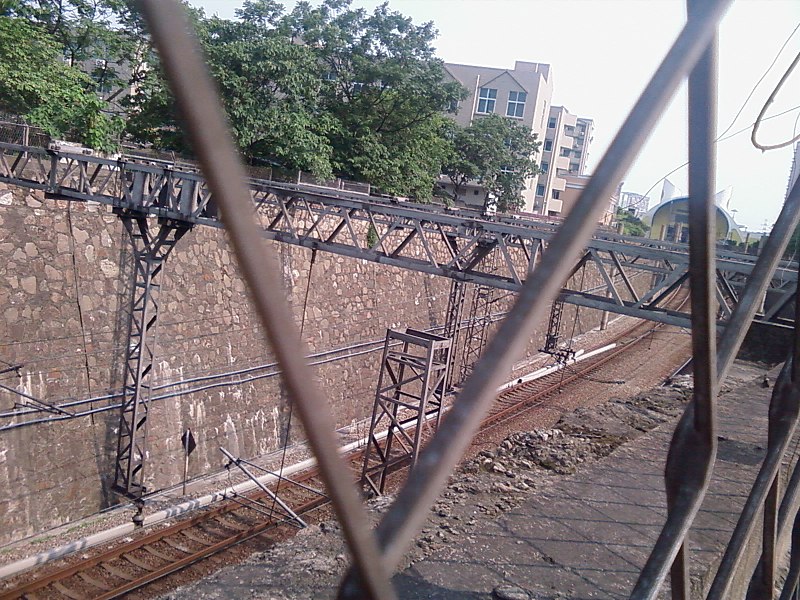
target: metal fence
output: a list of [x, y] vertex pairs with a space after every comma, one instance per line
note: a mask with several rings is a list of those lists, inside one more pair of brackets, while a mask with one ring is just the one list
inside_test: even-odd
[[[252, 221], [247, 178], [226, 128], [219, 99], [204, 67], [179, 3], [172, 1], [140, 0], [203, 170], [222, 209], [224, 220], [259, 314], [284, 375], [286, 387], [304, 425], [352, 554], [353, 565], [340, 587], [340, 598], [370, 598], [384, 600], [396, 597], [389, 579], [487, 412], [507, 369], [520, 356], [534, 324], [541, 320], [558, 292], [604, 211], [606, 201], [631, 164], [683, 79], [689, 76], [690, 230], [690, 270], [693, 354], [695, 375], [694, 397], [675, 431], [666, 470], [668, 519], [633, 592], [634, 598], [655, 598], [669, 573], [673, 598], [689, 597], [687, 566], [691, 558], [684, 541], [707, 488], [716, 457], [716, 397], [719, 384], [728, 371], [764, 291], [800, 215], [800, 187], [795, 184], [717, 347], [715, 327], [714, 189], [717, 57], [717, 25], [731, 0], [688, 0], [688, 21], [630, 113], [581, 196], [552, 241], [550, 251], [522, 286], [516, 303], [467, 381], [445, 420], [422, 454], [391, 508], [373, 531], [347, 465], [339, 457], [330, 407], [306, 365], [299, 337], [281, 289], [281, 278], [270, 249], [260, 242], [260, 233]], [[798, 388], [800, 340], [795, 341], [793, 355], [775, 387], [770, 414], [768, 453], [708, 597], [727, 598], [744, 549], [763, 514], [763, 554], [751, 586], [757, 598], [770, 598], [775, 596], [777, 565], [785, 547], [792, 546], [789, 571], [780, 598], [794, 597], [800, 572], [800, 543], [794, 525], [800, 500], [800, 471], [792, 472], [785, 494], [781, 494], [776, 476], [798, 417]]]
[[0, 142], [24, 145], [27, 146], [36, 146], [47, 147], [50, 141], [50, 136], [42, 129], [28, 124], [21, 120], [13, 120], [6, 115], [7, 120], [0, 120]]

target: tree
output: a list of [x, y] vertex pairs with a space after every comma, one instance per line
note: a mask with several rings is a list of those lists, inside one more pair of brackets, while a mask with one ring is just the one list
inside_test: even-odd
[[616, 215], [617, 221], [620, 225], [620, 234], [639, 237], [645, 237], [650, 228], [640, 219], [635, 216], [635, 214], [623, 208], [617, 208]]
[[453, 124], [450, 134], [452, 147], [449, 159], [443, 166], [442, 173], [449, 178], [453, 186], [453, 200], [457, 200], [469, 182], [476, 182], [485, 188], [485, 204], [493, 196], [497, 201], [497, 209], [504, 212], [521, 208], [523, 204], [522, 191], [525, 187], [525, 181], [540, 172], [534, 158], [540, 147], [535, 135], [529, 130], [508, 119], [493, 114], [475, 120], [469, 127], [463, 128]]
[[325, 83], [320, 92], [320, 109], [331, 116], [334, 122], [329, 137], [333, 151], [332, 159], [335, 171], [346, 177], [368, 181], [385, 193], [413, 197], [419, 200], [428, 200], [449, 150], [448, 140], [441, 135], [444, 127], [443, 113], [466, 93], [458, 83], [447, 82], [442, 61], [435, 57], [432, 44], [437, 34], [432, 24], [414, 25], [411, 19], [389, 9], [386, 3], [378, 7], [370, 14], [363, 10], [351, 10], [349, 0], [326, 0], [317, 9], [302, 1], [278, 26], [295, 41], [299, 40], [314, 50], [318, 77]]
[[[268, 161], [293, 169], [304, 169], [324, 177], [333, 174], [370, 183], [382, 192], [428, 200], [450, 146], [442, 131], [446, 123], [441, 113], [465, 93], [459, 84], [446, 82], [442, 64], [433, 54], [434, 29], [431, 24], [416, 26], [409, 19], [381, 5], [371, 15], [362, 10], [351, 10], [347, 0], [327, 0], [318, 8], [301, 1], [289, 15], [273, 0], [246, 1], [234, 21], [196, 16], [196, 26], [212, 74], [217, 81], [235, 139], [247, 159]], [[186, 148], [167, 88], [157, 67], [145, 79], [137, 96], [131, 99], [129, 131], [135, 138], [179, 150]]]
[[51, 136], [75, 141], [103, 151], [109, 151], [116, 148], [121, 121], [103, 114], [105, 103], [94, 94], [94, 83], [90, 77], [62, 61], [58, 42], [39, 27], [21, 18], [0, 17], [0, 108], [24, 116], [29, 122], [42, 128]]
[[78, 62], [91, 58], [104, 58], [115, 61], [123, 52], [124, 36], [121, 36], [122, 29], [114, 27], [121, 13], [127, 9], [125, 0], [17, 0], [9, 2], [6, 12], [10, 16], [23, 18], [42, 27], [44, 31], [58, 43], [69, 64], [75, 66]]

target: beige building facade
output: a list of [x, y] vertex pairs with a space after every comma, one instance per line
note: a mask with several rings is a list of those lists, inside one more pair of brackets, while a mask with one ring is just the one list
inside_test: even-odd
[[[491, 114], [497, 114], [516, 121], [534, 133], [542, 144], [538, 158], [542, 173], [528, 180], [523, 191], [524, 205], [522, 211], [558, 217], [563, 210], [559, 196], [566, 188], [565, 173], [583, 174], [593, 131], [593, 120], [578, 117], [569, 113], [565, 107], [552, 107], [553, 82], [551, 65], [517, 60], [513, 69], [507, 69], [445, 63], [446, 73], [468, 90], [468, 96], [458, 104], [454, 118], [459, 125], [467, 127], [477, 118]], [[469, 206], [483, 206], [484, 191], [476, 184], [468, 186], [458, 200]], [[442, 186], [452, 194], [452, 187], [443, 181]]]
[[[564, 189], [560, 194], [560, 212], [558, 216], [565, 217], [573, 208], [579, 197], [591, 178], [590, 175], [572, 173], [568, 173], [563, 176], [564, 182]], [[616, 211], [619, 204], [620, 185], [615, 193], [610, 196], [607, 203], [605, 211], [599, 222], [603, 225], [612, 226], [616, 219]]]
[[[516, 61], [513, 69], [507, 69], [445, 63], [445, 71], [455, 81], [459, 82], [468, 92], [468, 96], [459, 103], [454, 118], [459, 125], [467, 127], [476, 119], [491, 114], [497, 114], [516, 121], [533, 132], [540, 141], [544, 139], [551, 102], [553, 87], [551, 66], [547, 64], [521, 61]], [[478, 185], [469, 185], [459, 200], [469, 206], [483, 206], [484, 192]], [[525, 204], [524, 211], [531, 212], [534, 206], [537, 177], [533, 177], [527, 182], [523, 194]], [[449, 185], [443, 181], [443, 186], [447, 189]]]
[[551, 106], [549, 113], [547, 127], [543, 141], [540, 165], [541, 172], [536, 183], [535, 198], [532, 212], [549, 216], [563, 216], [566, 212], [564, 208], [564, 194], [567, 189], [567, 175], [583, 176], [585, 171], [589, 145], [592, 139], [593, 129], [593, 120], [575, 116], [562, 106]]

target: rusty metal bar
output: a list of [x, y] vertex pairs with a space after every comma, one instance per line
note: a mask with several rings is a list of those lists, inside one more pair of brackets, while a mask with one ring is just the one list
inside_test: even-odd
[[[428, 509], [443, 488], [451, 471], [461, 458], [493, 400], [508, 366], [522, 351], [532, 328], [544, 316], [549, 304], [557, 295], [581, 249], [589, 239], [596, 223], [604, 212], [607, 199], [629, 168], [681, 81], [705, 52], [715, 35], [717, 24], [730, 0], [718, 0], [699, 3], [695, 10], [629, 115], [573, 209], [553, 239], [548, 250], [521, 290], [519, 298], [469, 379], [438, 431], [421, 455], [416, 467], [377, 528], [385, 565], [396, 565], [427, 516]], [[340, 598], [354, 598], [362, 596], [360, 583], [351, 569], [340, 589]]]
[[[689, 76], [689, 211], [691, 312], [692, 316], [692, 346], [694, 370], [694, 397], [676, 427], [667, 459], [665, 474], [668, 514], [666, 522], [630, 597], [640, 600], [656, 598], [668, 571], [670, 572], [672, 597], [683, 600], [689, 598], [688, 549], [685, 539], [707, 489], [716, 457], [715, 408], [717, 385], [716, 369], [715, 292], [716, 288], [715, 241], [716, 208], [713, 200], [715, 179], [715, 134], [717, 99], [717, 37], [713, 34], [699, 62]], [[705, 6], [701, 0], [687, 0], [689, 23], [698, 17]]]
[[329, 493], [368, 597], [378, 600], [393, 599], [395, 595], [373, 533], [369, 526], [369, 518], [352, 480], [352, 473], [339, 455], [333, 417], [305, 362], [303, 348], [284, 294], [273, 254], [264, 243], [251, 217], [252, 205], [245, 174], [230, 136], [216, 89], [203, 63], [198, 44], [191, 34], [190, 26], [179, 2], [162, 0], [138, 0], [159, 53], [170, 85], [187, 126], [188, 133], [205, 175], [222, 210], [223, 219], [244, 277], [248, 284], [255, 306], [282, 371], [287, 390], [298, 411], [311, 447], [319, 463], [322, 477]]

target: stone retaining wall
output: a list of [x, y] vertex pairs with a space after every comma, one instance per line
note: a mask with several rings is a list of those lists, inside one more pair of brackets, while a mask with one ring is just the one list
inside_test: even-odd
[[[122, 384], [132, 266], [128, 239], [119, 219], [103, 206], [46, 199], [41, 194], [0, 184], [0, 369], [22, 364], [19, 370], [0, 374], [0, 384], [47, 402], [96, 398], [118, 391]], [[190, 462], [190, 477], [221, 468], [220, 445], [245, 458], [278, 449], [286, 439], [287, 401], [269, 350], [247, 300], [247, 292], [222, 231], [198, 226], [178, 242], [163, 272], [153, 395], [180, 394], [151, 402], [147, 483], [154, 490], [178, 483], [182, 476], [181, 433], [191, 427], [199, 444]], [[330, 353], [313, 359], [327, 362], [314, 368], [318, 381], [332, 405], [341, 428], [361, 421], [371, 414], [381, 346], [387, 328], [429, 329], [443, 325], [450, 285], [447, 279], [319, 252], [309, 279], [310, 250], [278, 243], [275, 248], [287, 295], [299, 327], [308, 288], [303, 338], [311, 354]], [[0, 544], [83, 517], [118, 501], [111, 491], [119, 416], [115, 409], [88, 416], [0, 432], [0, 523]], [[576, 334], [598, 325], [599, 312], [581, 308]], [[0, 388], [0, 413], [27, 401], [15, 393]], [[525, 355], [532, 356], [542, 346], [547, 319], [534, 332]], [[104, 399], [76, 406], [74, 410], [102, 409], [119, 401]], [[563, 332], [571, 333], [577, 309], [566, 307]], [[501, 313], [511, 307], [512, 294], [496, 302], [492, 312]], [[589, 266], [583, 285], [600, 285], [601, 279]], [[237, 372], [222, 379], [208, 376]], [[0, 427], [14, 422], [0, 417]], [[349, 352], [356, 356], [332, 360]], [[43, 411], [39, 418], [55, 416]], [[299, 436], [296, 426], [290, 438]]]

